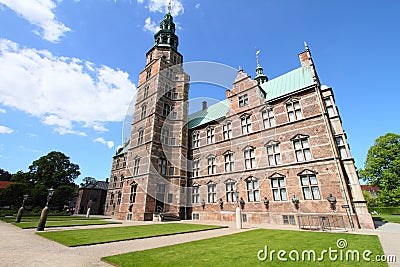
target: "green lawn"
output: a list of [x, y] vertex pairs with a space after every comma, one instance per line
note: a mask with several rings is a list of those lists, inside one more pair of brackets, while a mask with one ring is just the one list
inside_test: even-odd
[[[54, 227], [58, 227], [79, 226], [95, 225], [116, 224], [120, 224], [120, 222], [116, 222], [101, 220], [79, 220], [59, 221], [51, 221], [47, 220], [45, 228]], [[38, 220], [34, 222], [30, 222], [12, 223], [15, 225], [23, 229], [27, 229], [36, 228], [38, 224]]]
[[135, 226], [131, 226], [112, 228], [74, 230], [47, 232], [37, 233], [37, 234], [60, 243], [64, 245], [72, 247], [77, 246], [97, 244], [127, 240], [146, 238], [158, 236], [170, 235], [184, 233], [224, 228], [220, 226], [174, 223], [167, 223], [165, 224], [158, 224]]
[[[101, 220], [106, 218], [92, 217], [87, 218], [83, 216], [48, 216], [47, 221], [66, 221], [75, 220], [73, 221], [80, 220]], [[41, 216], [22, 216], [22, 218], [21, 222], [38, 222], [40, 217]], [[15, 217], [1, 217], [0, 220], [10, 223], [15, 222]]]
[[378, 215], [374, 215], [372, 216], [375, 221], [379, 221], [395, 223], [400, 223], [400, 215], [388, 214], [380, 214]]
[[[387, 266], [387, 263], [367, 262], [362, 260], [362, 255], [363, 251], [368, 249], [374, 253], [369, 257], [374, 260], [376, 255], [384, 255], [379, 240], [377, 236], [373, 236], [339, 233], [310, 232], [258, 229], [251, 231], [181, 244], [159, 248], [106, 257], [103, 260], [116, 266], [202, 266], [208, 267], [213, 266], [314, 266]], [[341, 261], [339, 259], [335, 261], [329, 261], [329, 254], [324, 254], [324, 260], [320, 262], [316, 261], [301, 261], [303, 250], [315, 250], [317, 260], [320, 256], [322, 250], [329, 250], [329, 246], [334, 250], [343, 251], [343, 259], [346, 259], [346, 251], [357, 249], [360, 253], [360, 262], [354, 261]], [[257, 256], [258, 251], [265, 249], [268, 245], [268, 256], [272, 250], [278, 251], [283, 250], [287, 251], [286, 257], [288, 261], [279, 261], [277, 257], [277, 251], [273, 256], [273, 261], [270, 257], [264, 261], [260, 261]], [[294, 249], [298, 251], [300, 261], [294, 262], [288, 258], [290, 251]], [[337, 245], [337, 239], [344, 238], [347, 242], [348, 246], [343, 249], [339, 249]], [[309, 259], [306, 255], [305, 260]], [[263, 253], [259, 255], [262, 257]]]

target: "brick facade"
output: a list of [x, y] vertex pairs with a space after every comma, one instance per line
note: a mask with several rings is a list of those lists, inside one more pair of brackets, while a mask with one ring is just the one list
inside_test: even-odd
[[[308, 47], [299, 55], [301, 66], [296, 72], [310, 80], [306, 85], [277, 95], [270, 99], [269, 85], [276, 81], [254, 80], [242, 70], [239, 71], [231, 89], [226, 91], [226, 112], [205, 123], [190, 124], [193, 115], [188, 115], [187, 101], [190, 77], [181, 70], [182, 56], [174, 47], [156, 45], [146, 54], [147, 60], [146, 66], [139, 76], [138, 91], [130, 141], [114, 155], [105, 214], [115, 216], [120, 219], [143, 220], [152, 220], [155, 213], [166, 212], [173, 213], [185, 219], [234, 221], [239, 198], [244, 200], [243, 211], [246, 221], [253, 223], [286, 223], [287, 216], [294, 215], [298, 224], [298, 216], [310, 215], [331, 216], [343, 219], [346, 227], [373, 228], [373, 222], [367, 210], [358, 180], [358, 176], [331, 88], [320, 84]], [[336, 206], [329, 203], [328, 197], [336, 197]], [[292, 81], [280, 81], [283, 87]], [[293, 198], [299, 199], [298, 205], [294, 205]], [[227, 135], [228, 123], [231, 131]], [[293, 75], [288, 73], [286, 79]]]

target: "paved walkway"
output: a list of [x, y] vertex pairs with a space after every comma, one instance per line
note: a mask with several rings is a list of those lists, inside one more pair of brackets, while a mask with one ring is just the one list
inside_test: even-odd
[[[210, 238], [240, 232], [234, 228], [234, 223], [223, 223], [231, 227], [228, 228], [191, 233], [142, 239], [79, 247], [72, 248], [50, 241], [35, 234], [35, 230], [24, 230], [10, 224], [0, 221], [0, 266], [8, 267], [21, 266], [37, 266], [41, 267], [50, 266], [55, 266], [59, 267], [66, 266], [111, 266], [99, 260], [103, 257], [134, 251], [142, 250], [171, 245], [192, 241]], [[390, 263], [389, 266], [400, 266], [400, 224], [387, 223], [379, 227], [375, 230], [361, 230], [350, 232], [354, 234], [371, 234], [378, 235], [386, 255], [396, 255], [398, 263]], [[289, 230], [299, 230], [297, 226], [283, 225], [274, 225], [262, 224], [256, 225], [244, 224], [244, 229], [239, 231], [245, 231], [254, 228], [282, 229]], [[74, 227], [74, 229], [83, 228], [120, 227], [120, 226], [149, 224], [153, 222], [125, 222], [121, 225], [102, 225], [96, 226]], [[217, 222], [192, 222], [186, 221], [183, 223], [222, 224]], [[70, 228], [47, 228], [46, 231], [69, 229]]]

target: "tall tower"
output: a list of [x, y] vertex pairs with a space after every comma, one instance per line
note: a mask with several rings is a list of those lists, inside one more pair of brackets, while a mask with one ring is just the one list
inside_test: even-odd
[[178, 38], [175, 32], [175, 25], [169, 8], [160, 24], [160, 29], [154, 36], [154, 45], [146, 54], [146, 64], [143, 70], [139, 75], [138, 90], [128, 152], [127, 166], [129, 176], [124, 178], [122, 199], [119, 209], [115, 211], [115, 215], [121, 219], [144, 220], [152, 220], [155, 213], [168, 212], [184, 218], [185, 214], [184, 209], [186, 196], [181, 192], [181, 188], [186, 186], [187, 175], [186, 168], [187, 144], [187, 102], [189, 86], [189, 76], [183, 72], [182, 64], [182, 56], [178, 51]]

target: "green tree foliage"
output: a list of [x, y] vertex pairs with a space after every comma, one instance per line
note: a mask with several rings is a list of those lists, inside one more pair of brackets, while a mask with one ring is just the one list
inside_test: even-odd
[[5, 170], [0, 168], [0, 181], [10, 181], [12, 176], [12, 174]]
[[34, 176], [34, 180], [38, 183], [42, 184], [49, 188], [52, 187], [55, 189], [62, 185], [71, 185], [76, 178], [80, 175], [79, 166], [76, 164], [70, 162], [69, 158], [64, 154], [60, 152], [53, 151], [44, 156], [43, 156], [37, 160], [35, 160], [29, 168], [29, 172]]
[[29, 203], [33, 206], [31, 207], [44, 207], [46, 203], [48, 194], [48, 189], [45, 185], [41, 184], [36, 184], [31, 191], [30, 195], [30, 199]]
[[368, 208], [369, 207], [376, 207], [378, 206], [377, 199], [377, 198], [372, 196], [371, 192], [370, 192], [366, 190], [362, 190], [363, 196], [364, 194], [364, 199], [366, 200]]
[[92, 177], [86, 177], [81, 180], [84, 181], [80, 184], [82, 187], [86, 185], [93, 184], [97, 183], [96, 182], [96, 179]]
[[28, 193], [29, 189], [27, 185], [22, 183], [13, 183], [8, 186], [3, 190], [1, 195], [2, 201], [2, 205], [8, 205], [12, 206], [17, 207], [21, 206], [23, 199], [23, 195]]
[[378, 186], [381, 188], [378, 192], [378, 201], [381, 205], [392, 206], [400, 206], [400, 135], [392, 133], [387, 133], [386, 135], [382, 136], [375, 140], [375, 144], [371, 146], [368, 152], [364, 167], [359, 173], [361, 178], [369, 183], [369, 184]]
[[68, 205], [70, 200], [72, 200], [77, 194], [77, 187], [72, 185], [61, 185], [56, 189], [52, 198], [50, 202], [52, 206], [54, 206], [57, 210], [62, 211], [64, 207], [64, 205]]

